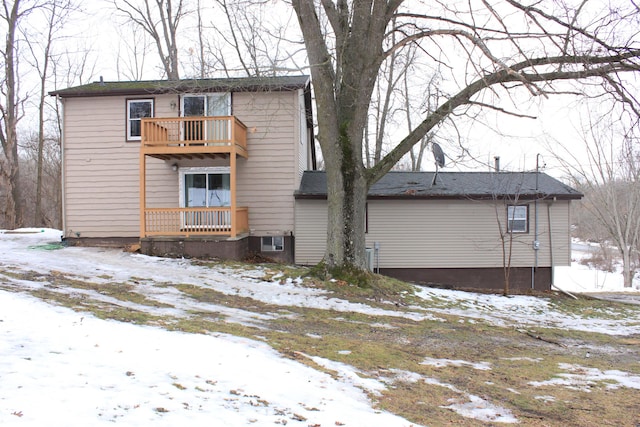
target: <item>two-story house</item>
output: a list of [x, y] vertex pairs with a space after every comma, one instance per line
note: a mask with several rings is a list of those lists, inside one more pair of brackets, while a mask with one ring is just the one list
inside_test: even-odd
[[[143, 253], [152, 255], [236, 259], [255, 253], [284, 262], [311, 265], [321, 261], [326, 245], [327, 213], [326, 174], [316, 171], [310, 81], [309, 76], [126, 82], [97, 82], [52, 92], [64, 105], [63, 158], [64, 237], [72, 244], [139, 244]], [[371, 187], [368, 195], [366, 229], [370, 269], [410, 281], [474, 288], [501, 289], [508, 273], [512, 289], [550, 290], [555, 266], [570, 264], [570, 203], [583, 195], [544, 173], [494, 172], [392, 172]]]
[[310, 85], [309, 76], [285, 77], [122, 82], [102, 81], [52, 92], [63, 103], [63, 206], [64, 236], [72, 243], [97, 244], [140, 244], [143, 253], [158, 255], [240, 258], [250, 252], [264, 252], [273, 258], [293, 263], [294, 192], [299, 186], [303, 171], [314, 168], [315, 156], [313, 141]]

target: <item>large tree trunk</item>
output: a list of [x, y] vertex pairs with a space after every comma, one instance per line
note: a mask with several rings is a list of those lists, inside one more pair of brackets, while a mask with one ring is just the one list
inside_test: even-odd
[[327, 174], [328, 226], [325, 261], [331, 269], [341, 266], [352, 266], [363, 269], [365, 268], [365, 239], [364, 239], [366, 199], [368, 189], [363, 167], [352, 168], [353, 157], [349, 151], [349, 141], [341, 141], [337, 144], [341, 151], [326, 158]]
[[8, 221], [10, 229], [20, 228], [24, 225], [23, 218], [23, 207], [21, 190], [20, 185], [20, 176], [18, 155], [16, 150], [15, 156], [10, 167], [10, 175], [9, 184], [11, 188], [10, 195], [10, 199], [8, 202], [8, 211], [11, 216]]
[[4, 132], [0, 127], [0, 137], [8, 171], [6, 218], [8, 228], [17, 228], [23, 226], [23, 205], [21, 197], [18, 148], [17, 133], [17, 125], [19, 120], [16, 89], [17, 85], [16, 79], [15, 44], [15, 37], [20, 16], [19, 11], [20, 2], [16, 0], [9, 12], [5, 1], [4, 6], [4, 19], [8, 26], [6, 40], [4, 56], [5, 62], [5, 98], [6, 102], [3, 112], [3, 122]]
[[621, 252], [623, 264], [623, 271], [624, 287], [628, 288], [632, 287], [633, 283], [633, 279], [635, 275], [635, 271], [632, 267], [631, 252], [629, 247], [625, 248], [621, 248]]

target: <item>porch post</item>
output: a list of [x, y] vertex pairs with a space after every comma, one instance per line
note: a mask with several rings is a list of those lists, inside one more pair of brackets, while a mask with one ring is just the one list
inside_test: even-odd
[[141, 146], [140, 155], [139, 177], [140, 183], [140, 238], [146, 237], [146, 223], [145, 219], [146, 197], [146, 157]]
[[236, 156], [235, 147], [232, 147], [230, 154], [230, 188], [231, 198], [230, 202], [231, 216], [231, 237], [235, 239], [237, 232], [237, 220], [236, 207], [237, 203], [236, 198], [236, 166], [237, 160]]

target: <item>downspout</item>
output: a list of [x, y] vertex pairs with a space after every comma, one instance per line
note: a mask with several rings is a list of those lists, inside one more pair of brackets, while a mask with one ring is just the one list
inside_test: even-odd
[[65, 152], [64, 145], [66, 129], [65, 124], [65, 115], [64, 100], [58, 93], [56, 96], [57, 101], [61, 103], [62, 109], [61, 122], [62, 120], [61, 127], [62, 131], [60, 137], [61, 170], [61, 208], [62, 232], [63, 230], [62, 236], [63, 240], [66, 236], [67, 231], [66, 226], [66, 194], [65, 190], [66, 188], [65, 165]]
[[535, 199], [534, 203], [535, 207], [535, 220], [534, 239], [533, 243], [534, 255], [534, 266], [532, 270], [532, 275], [531, 290], [535, 289], [535, 276], [537, 271], [538, 265], [538, 253], [539, 249], [538, 232], [538, 205], [539, 177], [539, 159], [540, 155], [539, 152], [536, 156], [536, 165], [535, 188]]
[[551, 281], [550, 286], [553, 287], [554, 285], [554, 268], [553, 245], [552, 223], [551, 218], [551, 207], [555, 199], [555, 197], [547, 202], [547, 215], [548, 221], [549, 239], [550, 257], [551, 277]]

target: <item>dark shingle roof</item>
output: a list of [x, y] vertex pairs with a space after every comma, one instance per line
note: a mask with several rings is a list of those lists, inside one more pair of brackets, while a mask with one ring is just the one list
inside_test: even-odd
[[[368, 198], [373, 199], [379, 198], [410, 199], [420, 198], [425, 199], [486, 199], [512, 197], [517, 196], [522, 200], [541, 198], [580, 199], [583, 195], [578, 191], [543, 173], [527, 172], [438, 172], [436, 184], [432, 185], [435, 172], [401, 172], [391, 171], [369, 189]], [[326, 174], [322, 171], [305, 171], [299, 189], [294, 196], [299, 199], [308, 198], [326, 198]], [[536, 175], [538, 175], [538, 182], [536, 191]]]
[[237, 78], [203, 79], [188, 79], [175, 81], [163, 80], [137, 81], [95, 82], [79, 86], [48, 92], [53, 96], [59, 96], [63, 98], [124, 95], [129, 96], [170, 93], [202, 92], [231, 91], [235, 92], [280, 91], [303, 89], [308, 85], [310, 78], [306, 74], [297, 76], [263, 77]]

